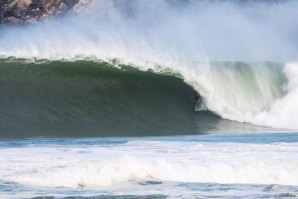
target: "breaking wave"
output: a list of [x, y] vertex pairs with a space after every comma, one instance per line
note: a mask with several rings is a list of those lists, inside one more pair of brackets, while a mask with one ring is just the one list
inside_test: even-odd
[[[92, 95], [98, 89], [107, 85], [92, 77], [94, 72], [92, 68], [96, 61], [113, 62], [111, 66], [119, 64], [134, 67], [141, 71], [151, 70], [157, 73], [168, 73], [179, 77], [160, 76], [150, 73], [144, 73], [152, 78], [147, 83], [152, 87], [136, 90], [139, 83], [133, 84], [125, 92], [131, 91], [131, 95], [138, 94], [129, 99], [131, 105], [128, 110], [139, 112], [148, 104], [141, 104], [144, 99], [154, 101], [159, 110], [168, 102], [178, 101], [165, 111], [165, 115], [156, 114], [154, 120], [159, 121], [168, 117], [174, 123], [173, 117], [179, 116], [179, 120], [189, 120], [183, 109], [192, 110], [192, 102], [188, 95], [192, 87], [198, 91], [209, 110], [222, 118], [276, 128], [298, 129], [298, 124], [294, 119], [298, 112], [298, 89], [297, 42], [297, 13], [298, 3], [294, 1], [287, 1], [283, 3], [238, 3], [228, 2], [200, 3], [193, 1], [145, 1], [115, 1], [92, 1], [80, 14], [70, 14], [62, 18], [27, 26], [15, 27], [0, 27], [0, 54], [3, 58], [0, 71], [6, 69], [11, 76], [1, 78], [6, 83], [1, 92], [8, 92], [11, 84], [24, 92], [30, 81], [34, 90], [40, 92], [51, 91], [57, 98], [66, 96], [69, 103], [67, 109], [55, 114], [66, 114], [71, 119], [79, 115], [89, 121], [89, 117], [84, 115], [81, 110], [75, 111], [79, 105], [84, 107], [84, 103], [73, 102], [70, 98], [73, 94], [70, 88], [80, 88], [80, 98], [91, 104], [89, 114], [98, 104], [98, 95]], [[86, 63], [92, 67], [74, 67], [72, 72], [64, 67], [54, 69], [62, 78], [52, 75], [52, 66], [47, 66], [45, 70], [49, 70], [49, 75], [44, 79], [34, 73], [33, 80], [30, 78], [32, 66], [35, 72], [47, 65], [58, 66], [55, 60], [59, 62], [68, 60], [68, 65], [76, 65], [75, 60], [97, 60]], [[25, 58], [23, 73], [29, 75], [18, 79], [8, 61], [10, 56], [18, 58]], [[101, 106], [108, 110], [110, 106], [117, 106], [118, 101], [125, 101], [128, 95], [119, 90], [113, 98], [107, 98], [108, 105], [102, 102]], [[19, 106], [16, 112], [26, 115], [36, 109], [40, 110], [32, 102], [31, 106]], [[163, 104], [160, 100], [162, 91], [157, 93], [158, 100], [149, 95], [157, 87], [164, 90], [167, 97]], [[50, 64], [35, 64], [25, 67], [26, 63], [32, 59], [39, 60], [45, 59], [50, 60]], [[2, 116], [2, 125], [19, 125]], [[53, 110], [46, 110], [43, 114], [55, 121], [55, 117], [51, 116]], [[50, 104], [51, 96], [44, 95], [47, 99], [33, 98]], [[139, 76], [127, 76], [125, 86]], [[141, 98], [139, 105], [132, 106], [132, 99]], [[76, 74], [90, 69], [86, 78]], [[119, 84], [118, 80], [107, 83], [113, 87]], [[12, 104], [13, 94], [9, 98], [3, 99]], [[161, 122], [168, 128], [170, 123]], [[32, 97], [30, 91], [25, 98]], [[64, 89], [59, 90], [63, 82]], [[115, 113], [116, 108], [109, 112]], [[53, 106], [58, 102], [53, 100]], [[36, 120], [40, 119], [39, 114]]]

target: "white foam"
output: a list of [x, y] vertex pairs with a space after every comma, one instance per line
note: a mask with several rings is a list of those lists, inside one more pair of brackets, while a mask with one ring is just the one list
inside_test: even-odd
[[287, 77], [288, 81], [287, 88], [286, 86], [287, 93], [285, 96], [278, 100], [272, 105], [268, 111], [264, 111], [256, 115], [252, 120], [253, 123], [257, 124], [270, 126], [278, 128], [285, 128], [298, 129], [297, 114], [298, 116], [298, 63], [288, 63], [285, 68], [285, 73]]
[[[92, 1], [91, 8], [77, 16], [72, 15], [66, 18], [42, 23], [31, 26], [5, 28], [0, 30], [0, 57], [12, 56], [25, 58], [70, 59], [89, 57], [108, 61], [112, 59], [116, 59], [125, 64], [132, 64], [144, 70], [151, 68], [158, 70], [168, 68], [183, 75], [186, 82], [196, 88], [203, 97], [208, 108], [224, 118], [239, 121], [280, 128], [297, 129], [295, 119], [297, 107], [295, 102], [296, 96], [296, 89], [289, 85], [287, 90], [288, 94], [284, 96], [283, 89], [285, 85], [281, 82], [275, 80], [275, 75], [283, 72], [274, 71], [265, 64], [255, 64], [255, 61], [277, 61], [285, 63], [289, 63], [298, 58], [297, 31], [297, 17], [298, 2], [292, 1], [271, 5], [261, 3], [247, 6], [224, 2], [218, 3], [197, 3], [193, 1], [187, 6], [159, 0], [143, 0], [134, 2], [102, 0], [103, 1]], [[225, 71], [211, 68], [209, 61], [239, 61], [237, 60], [249, 62], [248, 71], [249, 75], [242, 73], [237, 69]], [[287, 74], [288, 65], [285, 70], [290, 85], [297, 78], [296, 73]]]
[[154, 180], [170, 182], [193, 182], [202, 183], [206, 182], [221, 183], [238, 183], [298, 185], [298, 156], [297, 158], [298, 147], [297, 143], [252, 144], [230, 143], [205, 143], [143, 141], [132, 141], [125, 144], [106, 147], [102, 147], [94, 145], [85, 147], [81, 146], [72, 147], [62, 146], [27, 147], [23, 148], [0, 148], [0, 181], [13, 182], [26, 185], [49, 187], [63, 187], [78, 188], [76, 187], [96, 188], [114, 186], [125, 183], [128, 184], [135, 181], [142, 180]]

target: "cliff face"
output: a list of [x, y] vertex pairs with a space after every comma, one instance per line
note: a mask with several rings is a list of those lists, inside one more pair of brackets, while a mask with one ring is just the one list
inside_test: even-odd
[[27, 23], [31, 23], [35, 22], [39, 20], [48, 18], [52, 16], [61, 14], [69, 10], [77, 4], [80, 0], [0, 0], [0, 23], [15, 24]]

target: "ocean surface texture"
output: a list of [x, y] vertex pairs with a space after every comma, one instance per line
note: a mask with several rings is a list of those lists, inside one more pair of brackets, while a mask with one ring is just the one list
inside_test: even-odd
[[[68, 198], [215, 198], [298, 198], [298, 8], [298, 2], [294, 0], [276, 1], [236, 1], [154, 0], [88, 0], [79, 2], [75, 10], [30, 24], [12, 25], [0, 24], [0, 198], [16, 199]], [[197, 93], [203, 105], [204, 111], [195, 111]]]

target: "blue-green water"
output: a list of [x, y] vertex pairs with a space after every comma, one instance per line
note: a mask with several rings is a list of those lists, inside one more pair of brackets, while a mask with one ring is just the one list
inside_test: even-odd
[[[0, 25], [0, 198], [172, 198], [298, 198], [298, 102], [298, 49], [297, 0], [275, 1], [217, 0], [213, 1], [175, 0], [88, 0], [66, 14], [32, 24], [17, 26]], [[198, 95], [206, 110], [195, 112], [195, 95]]]

